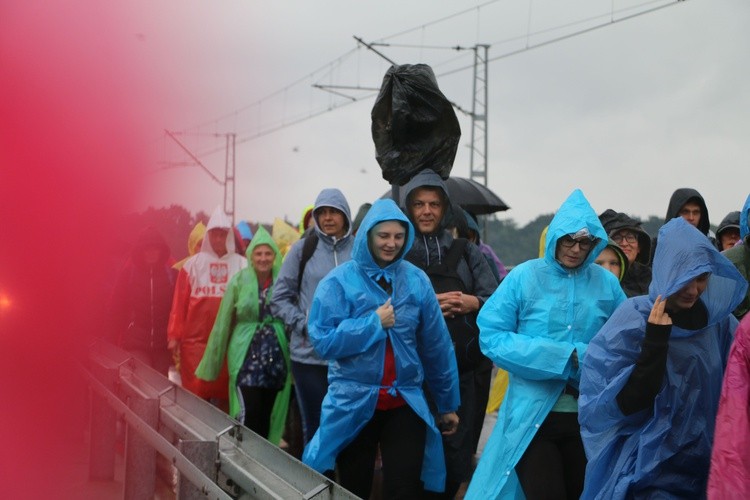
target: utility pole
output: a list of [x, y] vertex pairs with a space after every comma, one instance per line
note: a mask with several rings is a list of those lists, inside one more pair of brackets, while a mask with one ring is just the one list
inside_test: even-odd
[[470, 178], [482, 184], [487, 186], [488, 146], [488, 53], [489, 45], [474, 45], [473, 95], [472, 111], [470, 115], [472, 124], [471, 135]]
[[[235, 151], [236, 139], [236, 134], [232, 133], [220, 134], [225, 137], [226, 143], [225, 166], [225, 173], [223, 181], [214, 175], [201, 161], [194, 153], [177, 138], [175, 133], [165, 129], [166, 135], [172, 139], [187, 155], [192, 161], [196, 164], [215, 182], [224, 187], [224, 191], [223, 210], [230, 218], [233, 227], [235, 223], [235, 177], [236, 155]], [[182, 163], [176, 166], [187, 166]]]
[[[486, 186], [488, 185], [488, 82], [488, 53], [489, 45], [482, 44], [473, 46], [474, 56], [473, 81], [473, 93], [471, 119], [472, 126], [471, 131], [470, 178]], [[486, 241], [487, 237], [487, 216], [481, 217], [482, 239]]]
[[225, 171], [224, 194], [224, 211], [230, 218], [233, 228], [235, 224], [235, 151], [236, 133], [226, 133], [226, 152]]

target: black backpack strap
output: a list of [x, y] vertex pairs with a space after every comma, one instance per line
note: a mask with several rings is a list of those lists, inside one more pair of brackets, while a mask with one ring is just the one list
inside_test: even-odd
[[456, 270], [459, 260], [465, 256], [468, 240], [464, 238], [456, 238], [451, 245], [446, 257], [443, 261], [447, 269]]
[[[445, 319], [454, 347], [459, 373], [465, 373], [476, 368], [481, 362], [483, 357], [479, 347], [478, 338], [479, 333], [476, 323], [477, 311]], [[467, 286], [458, 273], [458, 265], [463, 258], [468, 264], [468, 251], [470, 243], [466, 238], [455, 238], [438, 268], [432, 269], [433, 273], [427, 273], [437, 294], [446, 291], [461, 291], [468, 294]]]
[[305, 237], [304, 236], [300, 262], [299, 264], [297, 290], [300, 291], [303, 274], [307, 263], [315, 251], [318, 243], [318, 237], [317, 232], [313, 231]]

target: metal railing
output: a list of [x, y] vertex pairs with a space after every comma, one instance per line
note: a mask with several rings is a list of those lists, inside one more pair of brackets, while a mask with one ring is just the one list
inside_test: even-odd
[[128, 353], [104, 341], [98, 341], [89, 348], [89, 367], [81, 367], [92, 391], [89, 478], [96, 480], [114, 480], [118, 420], [122, 418], [126, 424], [124, 496], [126, 500], [153, 498], [156, 484], [157, 453], [162, 455], [179, 471], [176, 495], [178, 499], [208, 498], [225, 500], [232, 499], [293, 499], [318, 500], [359, 498], [245, 427], [214, 406], [177, 385]]

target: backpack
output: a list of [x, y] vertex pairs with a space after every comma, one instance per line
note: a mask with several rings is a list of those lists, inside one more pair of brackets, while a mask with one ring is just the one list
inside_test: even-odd
[[298, 272], [297, 288], [298, 294], [301, 287], [302, 278], [307, 263], [312, 256], [316, 249], [319, 238], [317, 233], [312, 230], [309, 234], [303, 237], [303, 244]]
[[[450, 334], [454, 347], [459, 374], [478, 368], [484, 357], [479, 346], [479, 331], [476, 323], [478, 311], [449, 318], [444, 318]], [[462, 238], [456, 238], [453, 242], [446, 256], [441, 263], [433, 263], [424, 270], [429, 278], [436, 293], [441, 293], [449, 291], [460, 291], [464, 293], [470, 293], [457, 271], [459, 262], [462, 258], [468, 262], [467, 251], [469, 240]]]

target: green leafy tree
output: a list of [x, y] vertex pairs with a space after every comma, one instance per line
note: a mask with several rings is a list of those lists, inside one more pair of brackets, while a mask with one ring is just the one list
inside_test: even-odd
[[545, 214], [538, 217], [520, 229], [514, 220], [501, 220], [491, 217], [487, 222], [487, 237], [485, 242], [490, 245], [506, 266], [511, 267], [531, 259], [538, 257], [539, 241], [542, 230], [548, 225], [554, 214]]
[[642, 221], [642, 227], [653, 239], [657, 234], [659, 229], [664, 223], [663, 217], [652, 216], [647, 219]]

